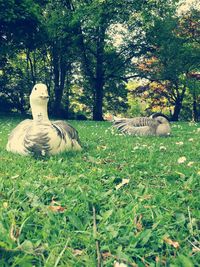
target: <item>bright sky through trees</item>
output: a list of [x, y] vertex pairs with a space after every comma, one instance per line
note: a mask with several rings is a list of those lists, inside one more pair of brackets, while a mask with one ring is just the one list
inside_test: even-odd
[[188, 11], [188, 9], [192, 8], [190, 7], [195, 7], [196, 9], [200, 9], [200, 4], [199, 0], [183, 0], [180, 6], [179, 12], [182, 13], [184, 13]]

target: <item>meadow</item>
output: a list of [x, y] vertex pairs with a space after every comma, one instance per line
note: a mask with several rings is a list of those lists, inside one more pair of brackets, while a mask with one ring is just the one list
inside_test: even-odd
[[200, 241], [199, 237], [200, 221], [200, 196], [199, 192], [200, 168], [200, 124], [185, 122], [172, 124], [172, 135], [168, 138], [123, 136], [119, 134], [111, 128], [110, 122], [75, 121], [70, 122], [78, 130], [83, 149], [80, 153], [71, 152], [45, 158], [24, 157], [7, 152], [5, 148], [9, 132], [20, 122], [21, 118], [1, 117], [0, 122], [0, 266], [38, 267], [43, 266], [48, 267], [65, 266], [69, 267], [80, 266], [92, 267], [97, 266], [117, 266], [117, 262], [129, 266], [171, 266], [181, 266], [185, 267], [200, 266]]

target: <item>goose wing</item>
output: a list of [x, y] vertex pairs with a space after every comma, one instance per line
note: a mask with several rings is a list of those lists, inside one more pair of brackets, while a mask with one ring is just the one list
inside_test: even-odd
[[154, 120], [154, 119], [146, 117], [134, 117], [136, 118], [126, 119], [127, 118], [119, 119], [114, 119], [114, 123], [113, 126], [123, 133], [133, 135], [151, 135], [156, 134], [156, 130], [158, 125], [159, 125], [159, 122]]
[[10, 151], [14, 153], [18, 153], [23, 155], [27, 155], [29, 153], [24, 145], [24, 139], [27, 132], [32, 125], [33, 123], [33, 121], [28, 119], [26, 120], [25, 120], [20, 123], [14, 128], [9, 136], [6, 148], [8, 152], [9, 151]]
[[33, 123], [26, 133], [25, 137], [24, 138], [24, 145], [26, 149], [28, 152], [28, 154], [36, 156], [44, 156], [50, 154], [51, 146], [50, 140], [51, 132], [51, 128], [52, 128], [51, 124], [45, 123]]
[[80, 150], [81, 148], [80, 140], [79, 138], [78, 131], [72, 126], [70, 124], [63, 121], [54, 121], [52, 124], [55, 129], [57, 133], [57, 134], [62, 141], [63, 139], [67, 146], [67, 143], [71, 144], [71, 148], [75, 150]]
[[29, 153], [30, 154], [38, 156], [54, 155], [68, 150], [80, 150], [81, 148], [78, 133], [72, 126], [62, 121], [55, 121], [50, 124], [48, 123], [41, 123], [33, 124], [27, 133], [25, 137], [24, 142], [26, 148]]
[[39, 122], [37, 123], [32, 120], [25, 120], [18, 125], [11, 133], [7, 145], [7, 150], [16, 153], [23, 155], [27, 155], [42, 156], [54, 154], [69, 150], [81, 150], [81, 147], [79, 138], [78, 133], [75, 128], [68, 124], [62, 121], [56, 121], [52, 123], [48, 122]]

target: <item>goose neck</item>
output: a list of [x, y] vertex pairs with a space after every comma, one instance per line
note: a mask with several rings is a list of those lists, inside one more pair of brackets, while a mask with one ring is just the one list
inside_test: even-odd
[[38, 123], [39, 121], [39, 123], [44, 122], [50, 123], [48, 116], [47, 107], [47, 102], [46, 104], [40, 105], [35, 105], [37, 104], [31, 105], [32, 114], [34, 122]]

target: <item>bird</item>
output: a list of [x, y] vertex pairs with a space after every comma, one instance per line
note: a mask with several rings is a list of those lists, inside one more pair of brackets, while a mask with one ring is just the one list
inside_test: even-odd
[[80, 142], [79, 136], [77, 130], [69, 124], [65, 122], [60, 120], [56, 121], [50, 121], [48, 115], [47, 107], [49, 99], [48, 89], [46, 85], [42, 83], [39, 83], [34, 85], [29, 98], [32, 114], [33, 119], [27, 119], [18, 124], [12, 131], [9, 136], [8, 141], [6, 146], [6, 150], [15, 153], [26, 156], [30, 155], [35, 156], [45, 156], [54, 155], [66, 151], [72, 150], [77, 151], [82, 149]]
[[166, 136], [170, 135], [171, 131], [170, 125], [168, 119], [160, 114], [158, 115], [160, 116], [153, 115], [150, 117], [145, 117], [125, 118], [120, 118], [114, 117], [113, 120], [113, 126], [124, 134], [132, 135], [145, 136], [153, 135], [156, 136]]

